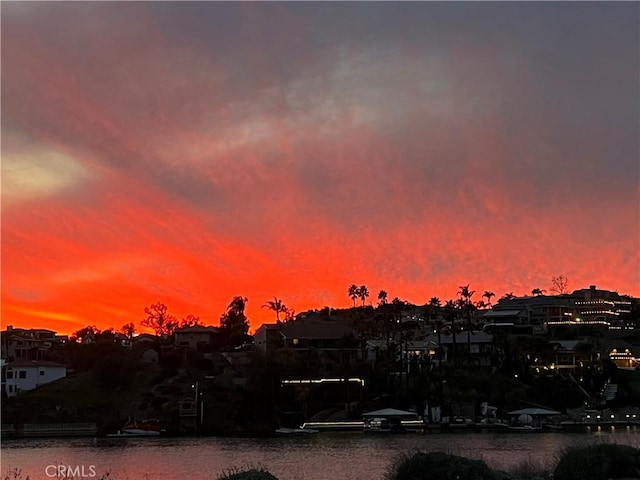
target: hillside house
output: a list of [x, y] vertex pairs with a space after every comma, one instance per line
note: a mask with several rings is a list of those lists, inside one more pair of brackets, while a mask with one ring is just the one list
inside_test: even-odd
[[9, 324], [6, 330], [0, 332], [1, 357], [9, 362], [17, 360], [43, 360], [47, 358], [54, 347], [59, 341], [55, 331], [44, 329], [30, 329], [14, 328]]
[[320, 367], [323, 374], [335, 374], [340, 365], [344, 365], [361, 357], [361, 342], [352, 329], [339, 321], [313, 319], [311, 318], [276, 324], [263, 324], [256, 332], [254, 336], [254, 344], [264, 352], [268, 354], [280, 349], [287, 348], [295, 352], [306, 352], [312, 350], [317, 351], [320, 361]]
[[5, 384], [7, 397], [15, 396], [23, 392], [32, 390], [40, 386], [60, 379], [65, 377], [67, 372], [67, 367], [65, 365], [47, 361], [27, 360], [21, 360], [8, 363], [5, 368], [5, 373], [6, 377]]
[[218, 327], [197, 325], [195, 326], [187, 326], [176, 329], [174, 336], [174, 347], [177, 349], [184, 349], [198, 351], [208, 350], [218, 345], [219, 331]]
[[491, 366], [497, 351], [493, 336], [485, 332], [467, 331], [469, 332], [460, 332], [453, 334], [441, 334], [439, 343], [437, 334], [429, 335], [425, 340], [433, 344], [441, 346], [446, 353], [443, 353], [443, 363], [450, 357], [455, 344], [456, 355], [461, 365], [478, 366], [483, 366], [487, 367]]

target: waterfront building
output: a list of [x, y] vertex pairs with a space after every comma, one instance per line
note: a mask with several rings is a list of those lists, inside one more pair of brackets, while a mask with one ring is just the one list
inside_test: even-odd
[[312, 317], [282, 323], [260, 325], [254, 336], [254, 345], [267, 354], [286, 348], [296, 353], [302, 353], [312, 350], [318, 353], [320, 373], [327, 374], [337, 371], [339, 366], [362, 357], [363, 344], [352, 328], [337, 320], [325, 320]]

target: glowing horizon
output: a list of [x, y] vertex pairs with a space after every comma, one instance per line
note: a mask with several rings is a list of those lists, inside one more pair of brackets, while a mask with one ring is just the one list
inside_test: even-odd
[[234, 295], [248, 296], [247, 312], [253, 330], [276, 316], [261, 306], [275, 296], [298, 312], [326, 306], [349, 308], [348, 285], [367, 285], [374, 305], [379, 289], [416, 304], [456, 298], [459, 285], [470, 284], [477, 300], [483, 292], [529, 294], [534, 287], [549, 290], [552, 275], [566, 275], [571, 290], [595, 286], [640, 297], [640, 49], [637, 3], [411, 3], [407, 4], [203, 3], [9, 3], [2, 6], [2, 324], [72, 332], [92, 323], [103, 329], [142, 321], [144, 306], [163, 301], [179, 319], [191, 313], [214, 326]]

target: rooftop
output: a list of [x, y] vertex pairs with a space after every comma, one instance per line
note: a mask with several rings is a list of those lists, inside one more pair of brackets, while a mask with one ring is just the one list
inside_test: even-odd
[[327, 320], [323, 321], [319, 320], [313, 321], [298, 320], [279, 324], [263, 324], [263, 327], [270, 330], [277, 329], [284, 337], [289, 338], [314, 339], [339, 339], [354, 332], [351, 328], [341, 323]]
[[55, 362], [50, 361], [38, 360], [18, 360], [9, 363], [5, 366], [14, 368], [15, 367], [23, 368], [28, 367], [67, 367], [67, 365]]

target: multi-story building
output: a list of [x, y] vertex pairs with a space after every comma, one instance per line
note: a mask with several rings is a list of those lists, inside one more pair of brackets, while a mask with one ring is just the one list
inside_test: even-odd
[[14, 328], [9, 324], [6, 330], [0, 332], [1, 357], [9, 362], [17, 360], [43, 360], [48, 358], [50, 353], [55, 346], [64, 341], [64, 337], [57, 336], [55, 331], [44, 329], [30, 329]]
[[493, 365], [498, 352], [493, 335], [483, 332], [466, 331], [453, 334], [430, 335], [426, 340], [433, 344], [438, 345], [443, 349], [443, 362], [446, 362], [451, 356], [455, 350], [455, 354], [459, 356], [460, 364], [470, 366], [479, 366], [488, 367]]
[[601, 325], [609, 328], [624, 327], [624, 315], [630, 313], [634, 304], [640, 303], [640, 299], [618, 294], [612, 291], [597, 289], [594, 284], [588, 288], [577, 290], [570, 294], [566, 294], [550, 296], [545, 295], [517, 297], [509, 299], [501, 299], [482, 317], [488, 322], [508, 322], [517, 325], [531, 325], [541, 327], [560, 325]]
[[576, 318], [580, 318], [584, 322], [604, 322], [610, 326], [619, 327], [624, 327], [621, 317], [625, 314], [630, 313], [635, 299], [627, 296], [622, 296], [616, 292], [596, 289], [596, 285], [592, 285], [589, 289], [584, 289], [576, 291], [571, 295], [575, 298], [574, 305]]
[[313, 318], [306, 319], [276, 324], [263, 324], [256, 332], [254, 336], [254, 345], [267, 354], [283, 348], [287, 348], [294, 352], [302, 352], [315, 351], [319, 354], [320, 367], [323, 373], [330, 374], [337, 370], [339, 366], [360, 358], [362, 354], [362, 343], [351, 328], [339, 321], [330, 321]]

